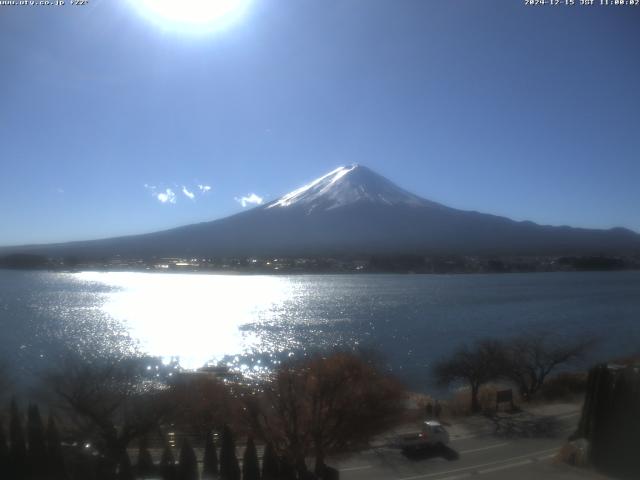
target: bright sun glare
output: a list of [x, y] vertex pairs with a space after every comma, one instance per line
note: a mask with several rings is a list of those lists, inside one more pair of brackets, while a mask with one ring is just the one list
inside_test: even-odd
[[175, 274], [153, 274], [134, 272], [84, 272], [73, 275], [82, 281], [97, 282], [107, 285], [114, 289], [105, 295], [100, 310], [123, 324], [133, 339], [139, 341], [143, 351], [166, 360], [175, 356], [180, 357], [180, 365], [186, 368], [198, 368], [211, 360], [222, 360], [225, 356], [256, 351], [273, 352], [288, 348], [289, 338], [278, 344], [270, 344], [267, 339], [257, 336], [252, 326], [261, 322], [272, 322], [278, 319], [276, 312], [295, 297], [295, 291], [289, 281], [283, 277], [245, 276], [226, 277], [217, 275]]
[[189, 33], [197, 33], [208, 32], [221, 29], [235, 22], [244, 14], [251, 0], [132, 0], [132, 4], [146, 17], [164, 28], [183, 31]]

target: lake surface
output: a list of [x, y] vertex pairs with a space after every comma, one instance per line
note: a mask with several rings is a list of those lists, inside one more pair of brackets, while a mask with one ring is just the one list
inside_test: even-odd
[[210, 361], [227, 363], [248, 374], [259, 375], [279, 360], [323, 348], [354, 346], [379, 350], [391, 369], [416, 390], [430, 390], [428, 366], [466, 341], [489, 336], [505, 336], [543, 330], [560, 338], [595, 334], [601, 340], [591, 359], [596, 360], [640, 350], [640, 272], [506, 274], [502, 275], [326, 275], [268, 276], [99, 272], [68, 273], [34, 272], [0, 270], [0, 356], [16, 368], [35, 369], [51, 365], [66, 347], [88, 354], [136, 349], [164, 358], [179, 357], [181, 365], [193, 369]]

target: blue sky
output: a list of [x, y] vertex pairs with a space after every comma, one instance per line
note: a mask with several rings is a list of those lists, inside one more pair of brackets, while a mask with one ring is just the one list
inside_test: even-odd
[[640, 86], [640, 7], [528, 7], [518, 0], [477, 1], [391, 0], [251, 0], [244, 16], [224, 28], [206, 34], [150, 21], [126, 1], [92, 1], [85, 7], [0, 7], [0, 245], [85, 239], [149, 231], [222, 217], [252, 206], [251, 199], [271, 200], [342, 164], [359, 163], [370, 167], [412, 192], [447, 205], [544, 223], [594, 227], [626, 226], [640, 232]]

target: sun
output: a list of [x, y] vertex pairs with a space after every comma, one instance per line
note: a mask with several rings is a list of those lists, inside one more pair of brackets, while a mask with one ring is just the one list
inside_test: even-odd
[[183, 31], [189, 33], [199, 33], [215, 31], [226, 27], [238, 20], [246, 11], [251, 0], [131, 0], [131, 4], [146, 18], [166, 29]]

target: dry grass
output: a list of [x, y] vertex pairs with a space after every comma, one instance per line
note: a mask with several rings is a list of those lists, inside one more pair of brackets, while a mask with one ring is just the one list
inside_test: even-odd
[[587, 372], [581, 372], [579, 373], [561, 373], [550, 378], [545, 383], [534, 399], [535, 402], [541, 402], [545, 403], [563, 401], [571, 402], [583, 398], [586, 391], [587, 383]]
[[[471, 414], [470, 407], [470, 394], [469, 390], [465, 388], [457, 391], [450, 399], [438, 400], [442, 408], [440, 418], [444, 419], [458, 417], [467, 416]], [[426, 414], [428, 403], [435, 407], [436, 398], [430, 395], [411, 392], [408, 396], [406, 400], [407, 407], [403, 415], [403, 420], [410, 421], [422, 420]], [[488, 384], [480, 388], [479, 399], [481, 405], [482, 411], [495, 411], [495, 406], [496, 392], [510, 387], [503, 385]], [[519, 399], [514, 390], [514, 402], [518, 403]]]
[[[535, 405], [557, 402], [573, 402], [581, 400], [584, 396], [586, 388], [587, 372], [578, 373], [561, 373], [547, 379], [543, 387], [534, 398], [527, 402], [522, 399], [517, 390], [510, 385], [501, 383], [494, 383], [485, 385], [480, 388], [479, 399], [482, 412], [495, 412], [496, 406], [496, 392], [500, 390], [513, 389], [513, 402], [516, 407], [528, 404]], [[463, 388], [456, 391], [451, 398], [439, 401], [442, 407], [441, 418], [453, 418], [471, 415], [470, 402], [471, 404], [470, 392], [468, 388]], [[436, 398], [427, 394], [410, 393], [407, 398], [407, 408], [403, 419], [410, 421], [422, 419], [425, 415], [427, 404], [435, 405]], [[500, 409], [509, 409], [509, 404], [501, 404]]]
[[638, 354], [635, 354], [615, 359], [612, 363], [613, 363], [630, 366], [633, 365], [640, 365], [640, 353], [636, 353]]
[[[461, 389], [448, 401], [443, 404], [445, 413], [452, 417], [466, 416], [471, 414], [470, 403], [471, 405], [471, 395], [469, 389]], [[496, 392], [500, 390], [509, 389], [510, 387], [503, 384], [490, 384], [481, 386], [478, 397], [482, 412], [489, 411], [495, 411], [496, 405]], [[513, 390], [514, 400], [515, 405], [519, 404], [521, 400], [515, 390]], [[505, 403], [500, 408], [510, 408]]]
[[421, 421], [425, 418], [426, 412], [426, 408], [428, 404], [435, 405], [435, 398], [429, 395], [414, 392], [410, 392], [407, 397], [406, 401], [407, 407], [403, 413], [401, 421], [407, 423], [413, 423]]

